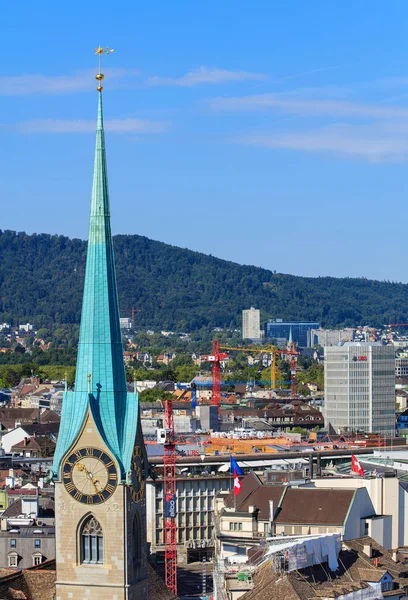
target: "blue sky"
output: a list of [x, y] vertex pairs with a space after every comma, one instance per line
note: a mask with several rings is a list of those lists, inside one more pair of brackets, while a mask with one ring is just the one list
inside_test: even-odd
[[408, 282], [408, 268], [405, 263], [405, 226], [408, 210], [408, 3], [404, 0], [339, 1], [205, 0], [93, 2], [13, 2], [3, 1], [0, 28], [3, 49], [0, 76], [0, 145], [1, 229], [54, 233], [86, 238], [91, 191], [97, 94], [94, 77], [97, 62], [92, 50], [100, 44], [112, 47], [116, 52], [104, 60], [104, 102], [113, 230], [117, 233], [138, 234], [239, 262], [299, 275], [359, 276]]

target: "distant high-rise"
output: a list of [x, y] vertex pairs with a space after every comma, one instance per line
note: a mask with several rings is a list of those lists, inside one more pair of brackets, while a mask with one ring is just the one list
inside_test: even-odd
[[260, 318], [260, 310], [253, 307], [249, 309], [242, 311], [242, 339], [257, 340], [261, 339]]
[[282, 319], [276, 319], [266, 323], [265, 330], [266, 337], [274, 340], [280, 346], [286, 345], [291, 335], [296, 345], [302, 347], [311, 347], [311, 331], [314, 329], [319, 329], [320, 325], [316, 322], [283, 321]]
[[326, 427], [330, 423], [337, 433], [346, 430], [352, 432], [362, 431], [366, 433], [379, 433], [385, 435], [394, 435], [395, 431], [395, 349], [391, 346], [384, 346], [377, 342], [348, 342], [341, 346], [325, 347], [325, 419]]

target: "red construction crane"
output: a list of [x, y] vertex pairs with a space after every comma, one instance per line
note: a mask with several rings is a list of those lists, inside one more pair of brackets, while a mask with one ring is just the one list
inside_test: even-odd
[[220, 365], [221, 361], [228, 358], [228, 354], [224, 352], [220, 352], [219, 340], [215, 340], [213, 343], [212, 355], [206, 356], [206, 360], [212, 363], [212, 404], [218, 406], [218, 411], [221, 403], [220, 380]]
[[177, 597], [177, 535], [176, 512], [176, 443], [174, 427], [173, 410], [173, 400], [165, 400], [165, 407], [164, 426], [166, 434], [164, 449], [164, 485], [163, 489], [164, 505], [164, 535], [165, 557], [165, 583], [168, 589]]
[[300, 353], [296, 349], [295, 342], [292, 341], [291, 346], [285, 353], [289, 355], [290, 357], [291, 382], [291, 396], [292, 398], [296, 397], [296, 371], [297, 357]]

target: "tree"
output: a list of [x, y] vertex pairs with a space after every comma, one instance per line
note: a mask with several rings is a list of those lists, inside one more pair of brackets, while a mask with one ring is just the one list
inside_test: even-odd
[[176, 367], [175, 371], [176, 381], [179, 382], [189, 382], [194, 379], [198, 372], [197, 366], [193, 365], [188, 365], [180, 366]]
[[163, 400], [172, 399], [173, 395], [169, 392], [154, 388], [152, 389], [147, 389], [142, 391], [139, 395], [139, 400], [142, 402], [154, 402], [158, 400]]
[[10, 367], [9, 367], [5, 373], [2, 377], [2, 379], [4, 382], [4, 386], [7, 387], [13, 387], [17, 386], [20, 381], [21, 376], [19, 374], [16, 370]]
[[37, 337], [41, 339], [45, 340], [50, 336], [50, 332], [48, 328], [40, 328], [37, 332]]

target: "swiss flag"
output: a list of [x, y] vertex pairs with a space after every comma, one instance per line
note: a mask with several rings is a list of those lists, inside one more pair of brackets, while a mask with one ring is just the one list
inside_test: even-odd
[[352, 458], [352, 469], [351, 467], [352, 472], [357, 474], [363, 477], [365, 474], [364, 469], [361, 465], [359, 461], [355, 455], [353, 454], [351, 458]]
[[239, 478], [236, 470], [234, 470], [233, 481], [234, 479], [234, 495], [238, 495], [241, 490], [242, 486], [242, 484]]

